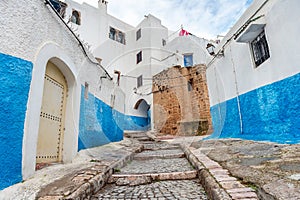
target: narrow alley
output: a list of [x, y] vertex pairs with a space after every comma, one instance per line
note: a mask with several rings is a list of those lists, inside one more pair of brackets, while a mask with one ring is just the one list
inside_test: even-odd
[[142, 143], [144, 147], [142, 152], [135, 155], [132, 161], [127, 163], [127, 165], [120, 169], [115, 169], [115, 174], [113, 174], [109, 180], [109, 184], [107, 185], [96, 194], [93, 197], [94, 200], [99, 199], [175, 199], [207, 199], [206, 194], [197, 177], [197, 172], [185, 157], [184, 153], [181, 149], [179, 145], [154, 141], [143, 133], [135, 133], [128, 136], [138, 140]]

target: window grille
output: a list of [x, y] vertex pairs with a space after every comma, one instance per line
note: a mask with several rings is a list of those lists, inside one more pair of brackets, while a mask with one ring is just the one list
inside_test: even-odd
[[256, 67], [257, 67], [269, 58], [270, 56], [268, 44], [265, 36], [265, 32], [264, 31], [258, 35], [251, 43], [252, 53], [253, 51], [253, 57]]

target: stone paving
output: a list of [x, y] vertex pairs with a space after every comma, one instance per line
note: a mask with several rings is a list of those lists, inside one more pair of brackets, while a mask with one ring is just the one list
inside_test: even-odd
[[[78, 156], [73, 163], [47, 167], [38, 171], [33, 178], [22, 183], [17, 184], [0, 192], [0, 199], [37, 199], [41, 200], [50, 199], [153, 199], [201, 199], [228, 200], [235, 199], [252, 200], [256, 199], [269, 200], [300, 200], [300, 145], [282, 145], [274, 143], [249, 141], [235, 139], [202, 141], [196, 137], [172, 138], [165, 142], [161, 142], [153, 136], [143, 133], [139, 133], [121, 142], [107, 145], [79, 152]], [[182, 158], [158, 158], [153, 156], [167, 155], [166, 150], [173, 150], [174, 155], [182, 154], [179, 149], [179, 145], [190, 162]], [[131, 160], [139, 157], [137, 153], [142, 151], [146, 152], [142, 157], [149, 155], [152, 159], [142, 160]], [[149, 169], [145, 174], [141, 169]], [[115, 191], [120, 191], [118, 197]], [[124, 173], [127, 168], [129, 173]]]
[[131, 138], [137, 139], [144, 144], [144, 151], [135, 155], [133, 161], [129, 162], [126, 166], [120, 169], [115, 169], [116, 173], [111, 178], [109, 182], [114, 184], [108, 184], [92, 197], [93, 200], [100, 199], [154, 199], [162, 199], [207, 199], [207, 196], [198, 179], [194, 179], [197, 177], [197, 172], [184, 156], [184, 153], [178, 145], [159, 142], [152, 142], [145, 139], [145, 135], [138, 133], [140, 134], [131, 135]]
[[181, 149], [164, 149], [162, 150], [148, 151], [144, 151], [141, 153], [137, 154], [134, 158], [134, 159], [139, 160], [145, 160], [157, 158], [181, 158], [185, 156]]
[[156, 150], [171, 149], [177, 149], [180, 147], [177, 145], [170, 144], [166, 142], [146, 142], [148, 143], [143, 143], [144, 147], [144, 150]]
[[193, 169], [189, 162], [184, 158], [177, 158], [173, 159], [160, 159], [140, 160], [134, 160], [129, 164], [120, 170], [121, 173], [126, 173], [124, 174], [132, 173], [130, 174], [147, 173], [158, 173], [171, 172], [188, 171]]
[[[251, 187], [258, 195], [259, 199], [274, 200], [272, 199], [289, 200], [300, 200], [300, 145], [286, 145], [267, 142], [258, 142], [235, 139], [228, 139], [226, 140], [211, 140], [194, 142], [191, 146], [192, 151], [197, 154], [204, 164], [208, 164], [207, 160], [214, 160], [214, 164], [221, 166], [226, 170], [225, 173], [229, 173], [238, 179], [242, 183]], [[238, 198], [239, 193], [234, 194], [237, 188], [243, 187], [239, 184], [234, 186], [228, 181], [223, 181], [222, 186], [229, 188], [227, 192], [232, 192], [233, 196], [232, 197]]]
[[172, 200], [177, 199], [183, 200], [185, 199], [198, 200], [196, 199], [202, 200], [206, 200], [207, 198], [204, 190], [199, 182], [200, 181], [196, 179], [194, 180], [167, 181], [154, 182], [150, 184], [136, 186], [134, 187], [122, 186], [108, 185], [96, 195], [91, 199], [93, 200], [100, 199], [104, 200], [119, 199], [134, 199], [161, 200], [168, 199]]
[[169, 149], [157, 150], [153, 151], [153, 150], [144, 151], [138, 154], [138, 156], [147, 156], [149, 157], [154, 155], [159, 156], [164, 155], [168, 155], [181, 154], [179, 155], [183, 154], [182, 150], [178, 147], [177, 149]]

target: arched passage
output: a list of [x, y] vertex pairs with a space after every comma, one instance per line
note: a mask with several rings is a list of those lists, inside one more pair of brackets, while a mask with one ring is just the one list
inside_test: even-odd
[[145, 125], [149, 126], [148, 125], [151, 123], [151, 117], [150, 106], [147, 102], [147, 101], [143, 99], [140, 99], [135, 103], [134, 108], [140, 116], [145, 117], [147, 121], [146, 120]]

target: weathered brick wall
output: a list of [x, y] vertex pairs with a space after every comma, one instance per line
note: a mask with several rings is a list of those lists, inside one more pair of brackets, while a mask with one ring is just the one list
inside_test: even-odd
[[153, 91], [154, 113], [154, 126], [156, 130], [163, 134], [182, 135], [201, 135], [209, 133], [212, 126], [210, 114], [210, 110], [208, 92], [205, 71], [205, 65], [197, 65], [193, 67], [184, 67], [176, 66], [163, 71], [153, 77]]

